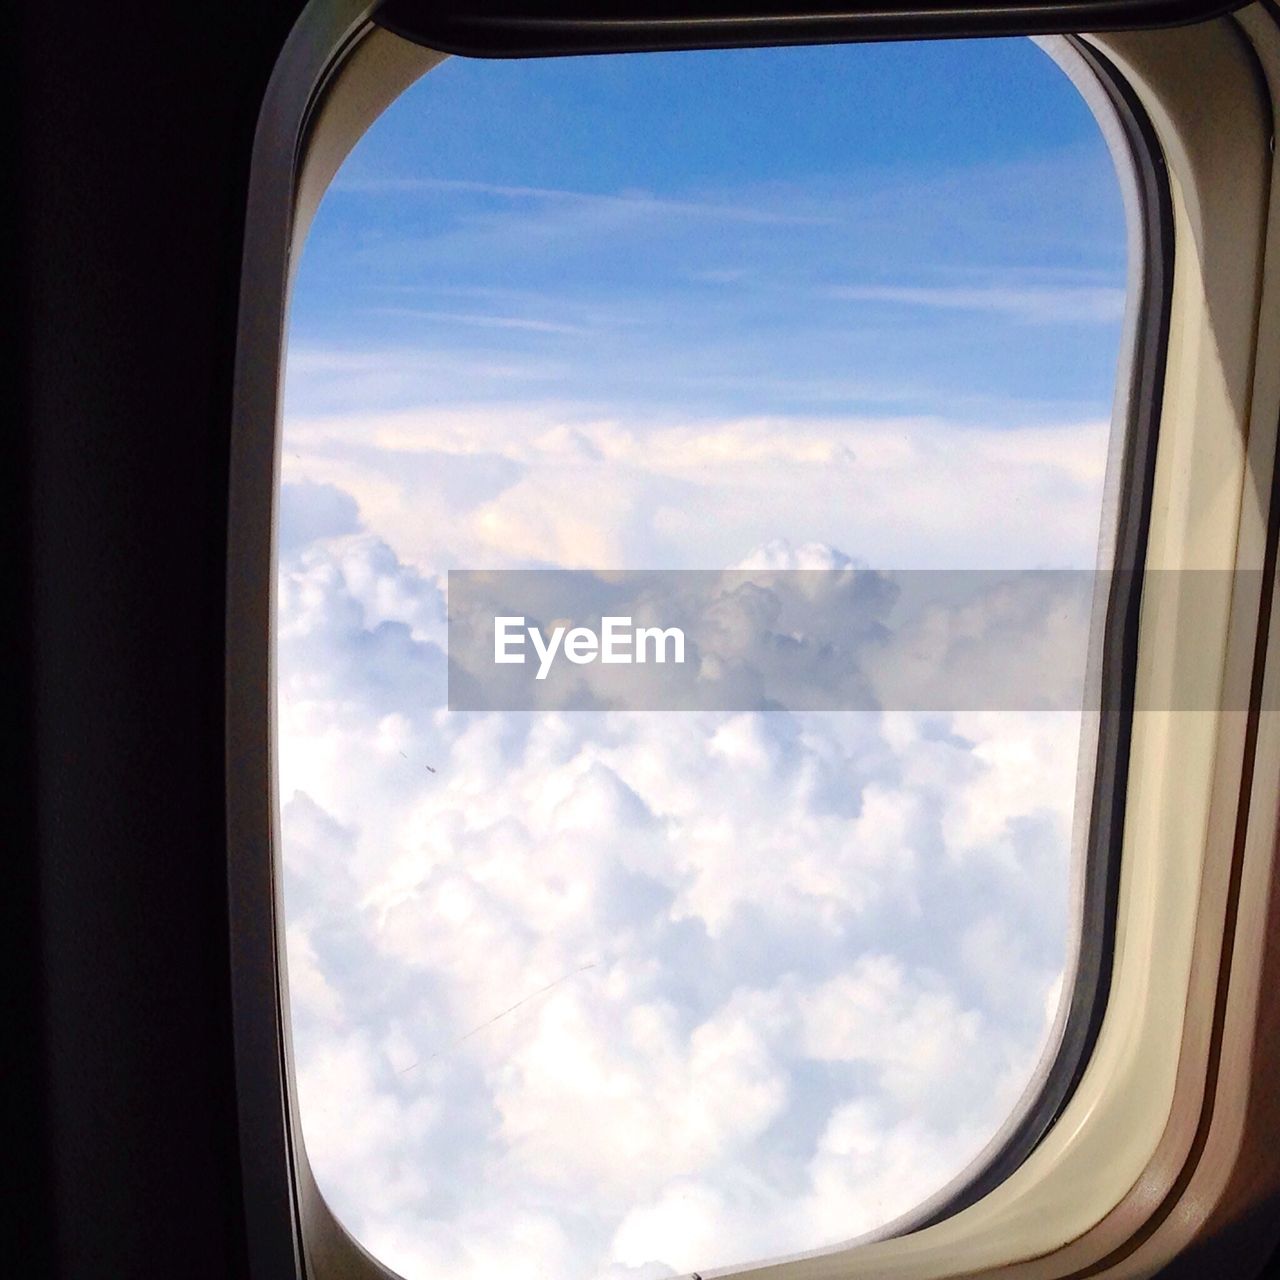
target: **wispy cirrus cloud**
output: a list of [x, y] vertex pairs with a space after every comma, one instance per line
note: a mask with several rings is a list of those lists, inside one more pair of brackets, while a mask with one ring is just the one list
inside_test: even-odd
[[341, 178], [334, 183], [334, 189], [353, 193], [372, 194], [456, 193], [495, 197], [503, 200], [573, 205], [628, 212], [675, 215], [686, 217], [718, 219], [738, 222], [808, 226], [837, 225], [840, 219], [829, 215], [797, 213], [746, 203], [672, 199], [638, 191], [613, 193], [497, 183], [439, 177], [400, 177]]
[[369, 313], [415, 319], [450, 325], [462, 325], [481, 328], [516, 330], [538, 333], [570, 335], [582, 335], [591, 332], [586, 326], [564, 322], [529, 317], [473, 312], [462, 312], [406, 307], [376, 307], [366, 309]]
[[1126, 290], [1118, 287], [1100, 286], [1018, 286], [1002, 285], [961, 287], [947, 286], [880, 285], [831, 285], [823, 295], [834, 300], [885, 304], [928, 309], [996, 314], [1036, 324], [1113, 324], [1123, 316]]

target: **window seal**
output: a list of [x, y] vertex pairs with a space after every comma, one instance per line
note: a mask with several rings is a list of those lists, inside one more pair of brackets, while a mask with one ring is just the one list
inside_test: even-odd
[[1114, 524], [1114, 563], [1103, 579], [1107, 585], [1097, 687], [1099, 722], [1075, 924], [1078, 931], [1064, 1024], [1049, 1050], [1047, 1068], [1032, 1081], [1028, 1096], [986, 1150], [934, 1197], [866, 1238], [887, 1238], [932, 1226], [976, 1203], [1020, 1167], [1061, 1115], [1085, 1072], [1106, 1012], [1113, 960], [1135, 691], [1141, 599], [1167, 353], [1174, 261], [1173, 212], [1164, 157], [1148, 115], [1111, 60], [1076, 36], [1065, 39], [1106, 96], [1125, 145], [1127, 165], [1136, 182], [1137, 239], [1142, 257], [1128, 341], [1132, 343], [1123, 416], [1113, 429], [1123, 437], [1118, 479], [1119, 501]]

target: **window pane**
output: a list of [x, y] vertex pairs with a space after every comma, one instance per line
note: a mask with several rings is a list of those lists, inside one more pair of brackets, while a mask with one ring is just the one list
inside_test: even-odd
[[[963, 1170], [1014, 1109], [1050, 1039], [1069, 956], [1071, 864], [1088, 814], [1075, 806], [1084, 719], [1077, 709], [450, 710], [446, 685], [446, 573], [459, 570], [1092, 570], [1098, 561], [1126, 265], [1123, 209], [1112, 163], [1089, 111], [1062, 73], [1029, 41], [985, 41], [500, 62], [446, 61], [400, 99], [357, 146], [320, 208], [299, 269], [291, 320], [279, 540], [279, 749], [291, 1014], [305, 1143], [322, 1191], [358, 1240], [405, 1277], [658, 1277], [838, 1244], [908, 1211]], [[989, 628], [1050, 678], [1066, 634], [1054, 616], [1010, 610]]]

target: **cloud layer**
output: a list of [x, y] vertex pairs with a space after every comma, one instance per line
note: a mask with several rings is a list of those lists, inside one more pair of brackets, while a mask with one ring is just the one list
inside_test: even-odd
[[[1046, 1033], [1064, 957], [1066, 885], [1078, 718], [1068, 715], [677, 714], [453, 715], [443, 709], [442, 592], [370, 533], [335, 533], [300, 548], [281, 563], [281, 773], [291, 998], [306, 1143], [322, 1187], [360, 1239], [404, 1275], [658, 1276], [839, 1242], [906, 1210], [957, 1172], [997, 1127], [1027, 1081]], [[289, 500], [341, 513], [333, 494], [304, 489]]]

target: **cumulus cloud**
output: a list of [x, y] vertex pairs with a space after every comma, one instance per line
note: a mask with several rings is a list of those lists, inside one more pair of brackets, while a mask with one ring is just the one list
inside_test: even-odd
[[[837, 1243], [906, 1210], [952, 1177], [995, 1131], [1027, 1080], [1047, 1031], [1047, 1004], [1064, 962], [1066, 878], [1078, 719], [1062, 713], [1005, 715], [726, 713], [459, 714], [444, 709], [444, 584], [365, 527], [316, 519], [279, 566], [280, 757], [292, 1018], [305, 1141], [323, 1191], [364, 1244], [411, 1280], [505, 1274], [641, 1280]], [[852, 566], [834, 547], [767, 542], [739, 560], [747, 568]], [[351, 512], [329, 494], [303, 488], [288, 501]]]
[[931, 417], [823, 417], [725, 418], [691, 421], [594, 415], [580, 407], [499, 403], [291, 418], [283, 463], [286, 480], [332, 485], [354, 496], [364, 517], [401, 559], [432, 573], [449, 564], [476, 569], [531, 567], [716, 569], [737, 563], [787, 530], [793, 544], [853, 548], [866, 562], [888, 569], [1094, 568], [1109, 424], [1101, 419], [1066, 424], [982, 427]]
[[360, 526], [357, 503], [349, 494], [332, 485], [305, 482], [283, 485], [279, 498], [278, 552], [285, 556], [320, 539], [355, 532]]

